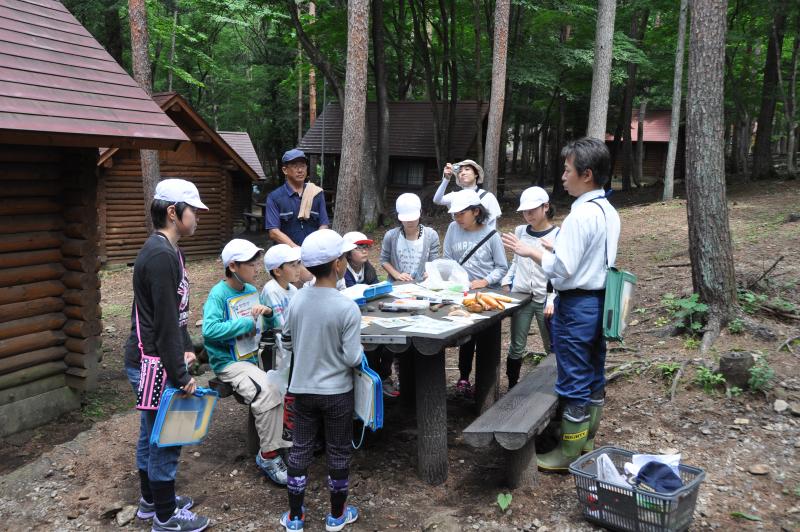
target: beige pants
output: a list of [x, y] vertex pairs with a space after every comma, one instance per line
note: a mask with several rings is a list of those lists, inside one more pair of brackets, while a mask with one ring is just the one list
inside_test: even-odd
[[291, 447], [291, 442], [282, 439], [283, 425], [283, 396], [274, 371], [266, 372], [250, 362], [233, 362], [224, 368], [218, 375], [223, 382], [230, 383], [236, 392], [244, 398], [246, 403], [250, 405], [254, 418], [260, 442], [260, 450], [264, 453], [278, 449]]

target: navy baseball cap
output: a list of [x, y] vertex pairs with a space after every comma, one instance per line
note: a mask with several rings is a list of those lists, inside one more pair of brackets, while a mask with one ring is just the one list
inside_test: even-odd
[[283, 154], [282, 159], [282, 163], [286, 164], [297, 159], [303, 159], [307, 161], [307, 158], [303, 151], [295, 148], [287, 151]]
[[636, 478], [637, 485], [645, 490], [663, 494], [666, 493], [671, 493], [683, 487], [683, 483], [681, 479], [668, 465], [655, 461], [651, 461], [644, 465], [640, 470]]

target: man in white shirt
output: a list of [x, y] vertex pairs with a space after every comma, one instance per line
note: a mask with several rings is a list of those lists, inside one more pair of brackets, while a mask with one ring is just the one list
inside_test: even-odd
[[617, 212], [607, 200], [603, 186], [610, 175], [610, 155], [604, 143], [597, 139], [583, 138], [569, 143], [561, 153], [565, 160], [562, 181], [567, 192], [576, 198], [551, 248], [551, 252], [526, 246], [512, 234], [503, 234], [504, 245], [514, 253], [531, 258], [540, 265], [558, 293], [551, 329], [553, 350], [557, 358], [558, 372], [556, 391], [563, 406], [561, 440], [555, 450], [537, 457], [539, 469], [566, 472], [570, 463], [584, 450], [591, 450], [600, 420], [605, 394], [605, 369], [606, 347], [602, 331], [602, 319], [607, 268], [614, 265], [620, 231], [620, 220]]

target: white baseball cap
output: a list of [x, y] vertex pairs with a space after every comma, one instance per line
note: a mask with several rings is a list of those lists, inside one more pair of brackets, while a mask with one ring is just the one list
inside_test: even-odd
[[281, 267], [283, 264], [300, 260], [301, 255], [301, 251], [300, 247], [293, 247], [286, 244], [277, 244], [269, 248], [264, 255], [264, 261], [265, 269], [268, 271]]
[[549, 203], [549, 197], [546, 191], [540, 187], [536, 186], [525, 189], [522, 193], [520, 199], [520, 205], [517, 211], [522, 211], [535, 209], [545, 203]]
[[233, 239], [226, 244], [222, 251], [221, 256], [223, 267], [227, 267], [233, 262], [249, 262], [260, 252], [264, 250], [258, 247], [250, 241], [243, 239]]
[[329, 263], [337, 259], [345, 253], [354, 249], [356, 245], [345, 241], [337, 232], [329, 229], [321, 229], [312, 233], [304, 239], [301, 248], [301, 260], [304, 266], [311, 267]]
[[154, 197], [155, 200], [164, 200], [175, 203], [182, 202], [199, 209], [208, 210], [208, 208], [201, 200], [197, 187], [191, 182], [186, 180], [185, 179], [166, 179], [159, 182], [156, 187]]
[[369, 245], [373, 245], [373, 240], [368, 238], [365, 234], [356, 231], [352, 231], [345, 234], [342, 238], [348, 243], [358, 245], [364, 244]]
[[398, 218], [401, 222], [408, 221], [414, 221], [419, 219], [421, 215], [421, 202], [419, 197], [413, 193], [404, 193], [399, 196], [396, 201], [396, 209]]
[[464, 189], [453, 193], [450, 207], [448, 212], [452, 214], [463, 211], [468, 208], [481, 205], [480, 198], [476, 190]]

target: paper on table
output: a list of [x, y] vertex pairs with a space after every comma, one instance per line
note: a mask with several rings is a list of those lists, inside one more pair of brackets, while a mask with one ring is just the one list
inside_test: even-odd
[[468, 326], [470, 323], [438, 320], [425, 316], [415, 316], [415, 321], [413, 325], [401, 329], [401, 332], [410, 332], [428, 334], [440, 334]]
[[363, 329], [367, 327], [377, 320], [379, 319], [379, 318], [372, 316], [362, 316], [361, 319], [361, 327], [359, 328]]
[[386, 328], [395, 328], [402, 327], [410, 325], [414, 323], [413, 317], [399, 317], [395, 318], [377, 318], [372, 321], [375, 325]]

